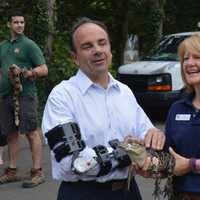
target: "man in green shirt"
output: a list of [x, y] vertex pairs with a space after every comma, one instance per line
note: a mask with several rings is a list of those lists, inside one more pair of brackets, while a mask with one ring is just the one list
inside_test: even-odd
[[[35, 81], [38, 77], [46, 76], [48, 73], [48, 69], [45, 63], [44, 57], [40, 49], [35, 42], [31, 40], [24, 35], [25, 21], [24, 17], [22, 13], [17, 12], [10, 15], [7, 25], [10, 30], [10, 39], [3, 41], [0, 45], [0, 68], [1, 72], [0, 87], [0, 95], [1, 99], [0, 110], [0, 123], [2, 134], [6, 135], [9, 149], [9, 166], [0, 177], [0, 184], [17, 181], [19, 180], [17, 172], [17, 165], [18, 141], [19, 133], [25, 134], [28, 140], [32, 154], [33, 166], [31, 170], [31, 176], [29, 180], [23, 182], [22, 186], [26, 188], [36, 186], [44, 182], [44, 177], [41, 166], [42, 148], [42, 144], [38, 129], [37, 128], [37, 93]], [[18, 92], [18, 98], [19, 106], [17, 115], [19, 120], [16, 124], [16, 109], [14, 104], [16, 100], [15, 86], [12, 79], [11, 68], [9, 68], [14, 65], [17, 66], [18, 79], [20, 79], [21, 86], [22, 86]]]

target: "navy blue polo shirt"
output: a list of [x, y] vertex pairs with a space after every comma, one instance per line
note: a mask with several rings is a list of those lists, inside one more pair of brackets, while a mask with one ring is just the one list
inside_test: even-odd
[[[191, 158], [192, 157], [200, 159], [200, 110], [196, 110], [192, 104], [193, 95], [184, 98], [174, 103], [170, 108], [166, 124], [166, 131], [165, 129], [166, 136], [166, 140], [167, 148], [170, 146], [179, 154], [187, 158]], [[196, 174], [192, 172], [175, 178], [174, 179], [174, 183], [175, 191], [184, 192], [196, 192], [200, 193], [200, 174]]]

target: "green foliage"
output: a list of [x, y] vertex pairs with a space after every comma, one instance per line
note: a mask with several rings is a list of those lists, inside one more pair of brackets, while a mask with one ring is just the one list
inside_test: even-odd
[[9, 36], [9, 32], [6, 26], [6, 22], [1, 22], [0, 25], [2, 28], [0, 30], [0, 41], [1, 41], [5, 39]]
[[26, 34], [30, 37], [37, 43], [38, 43], [40, 47], [44, 50], [46, 42], [46, 37], [48, 33], [48, 25], [47, 6], [45, 2], [46, 1], [39, 0], [35, 1], [34, 0], [34, 4], [32, 6], [32, 7], [27, 15], [26, 20], [27, 21]]
[[165, 5], [166, 15], [165, 22], [166, 26], [164, 26], [164, 31], [167, 33], [181, 32], [188, 31], [193, 31], [197, 30], [197, 24], [200, 20], [199, 15], [200, 5], [200, 1], [198, 0], [189, 0], [191, 1], [185, 0], [178, 0], [174, 1], [172, 0], [168, 0], [166, 6]]
[[67, 33], [65, 33], [63, 34], [57, 35], [54, 42], [53, 51], [54, 53], [49, 64], [49, 73], [48, 80], [50, 88], [51, 89], [53, 85], [55, 85], [59, 82], [64, 79], [65, 80], [70, 78], [77, 70], [77, 68], [73, 62], [70, 55], [69, 45], [68, 47], [69, 41], [68, 43], [69, 38]]
[[[0, 31], [0, 41], [1, 41], [9, 37], [9, 31], [7, 27], [7, 17], [3, 15], [0, 17], [0, 28], [1, 26]], [[5, 10], [1, 10], [2, 12], [0, 12], [0, 15], [4, 13], [3, 12]]]
[[163, 18], [163, 10], [161, 9], [153, 9], [155, 10], [150, 10], [148, 14], [146, 16], [147, 19], [144, 24], [144, 33], [145, 45], [143, 47], [143, 51], [145, 52], [149, 51], [149, 49], [153, 48], [158, 40], [159, 39], [158, 34], [158, 33], [160, 26], [161, 21], [159, 20]]
[[53, 87], [59, 83], [63, 80], [67, 80], [68, 79], [73, 75], [74, 75], [77, 70], [77, 68], [73, 62], [71, 58], [68, 43], [69, 45], [68, 38], [69, 40], [68, 33], [62, 33], [55, 35], [53, 46], [53, 55], [48, 64], [48, 68], [49, 74], [48, 72], [48, 77], [44, 79], [38, 81], [38, 89], [40, 117], [41, 118], [42, 111], [47, 98]]

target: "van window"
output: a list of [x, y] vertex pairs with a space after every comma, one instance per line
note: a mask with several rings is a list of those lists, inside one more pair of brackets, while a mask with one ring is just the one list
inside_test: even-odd
[[149, 56], [147, 56], [142, 60], [160, 61], [177, 61], [179, 60], [177, 52], [177, 49], [179, 45], [187, 36], [167, 36], [169, 37], [164, 37], [163, 39], [155, 49], [151, 52]]

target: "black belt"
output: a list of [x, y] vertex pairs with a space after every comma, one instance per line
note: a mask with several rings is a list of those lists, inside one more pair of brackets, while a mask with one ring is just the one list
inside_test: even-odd
[[92, 187], [98, 189], [104, 189], [111, 190], [115, 191], [113, 190], [126, 189], [127, 187], [127, 180], [125, 179], [121, 180], [114, 180], [106, 182], [100, 183], [101, 182], [91, 181], [83, 181], [71, 182], [67, 182], [63, 181], [63, 183], [70, 186], [81, 187]]
[[175, 196], [177, 200], [200, 200], [200, 193], [196, 193], [182, 192], [184, 193], [179, 192], [181, 193], [176, 193]]
[[4, 100], [5, 99], [9, 97], [10, 96], [12, 95], [4, 95], [0, 97], [0, 99]]

